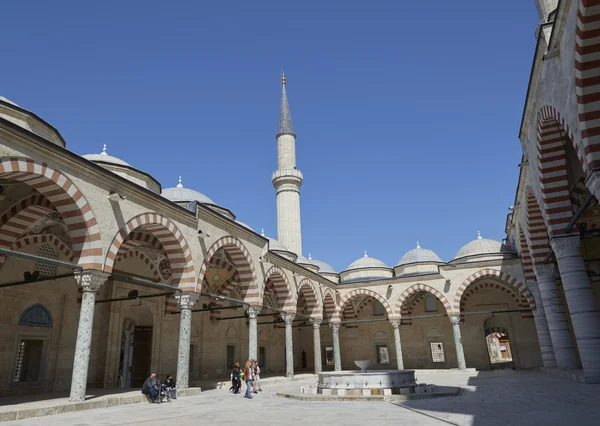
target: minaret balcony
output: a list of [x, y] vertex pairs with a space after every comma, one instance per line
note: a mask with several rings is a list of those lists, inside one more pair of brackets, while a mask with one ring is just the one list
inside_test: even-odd
[[282, 185], [286, 184], [290, 184], [299, 188], [302, 184], [303, 179], [303, 175], [301, 171], [296, 169], [284, 169], [280, 170], [276, 170], [272, 175], [272, 183], [276, 188]]

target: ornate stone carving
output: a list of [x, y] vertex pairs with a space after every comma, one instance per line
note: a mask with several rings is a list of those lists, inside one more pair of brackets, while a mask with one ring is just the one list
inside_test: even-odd
[[331, 328], [333, 333], [335, 334], [339, 333], [339, 329], [341, 325], [340, 323], [330, 323], [329, 325]]
[[534, 266], [534, 272], [538, 280], [543, 279], [541, 280], [554, 279], [555, 277], [555, 268], [553, 264], [547, 264], [545, 265], [538, 265]]
[[49, 312], [43, 305], [39, 304], [34, 304], [25, 310], [22, 314], [19, 320], [19, 325], [27, 326], [40, 327], [45, 327], [52, 328], [52, 320], [51, 316]]
[[197, 301], [199, 297], [199, 294], [195, 293], [191, 293], [185, 292], [186, 293], [181, 293], [176, 295], [175, 298], [176, 298], [181, 309], [191, 309], [193, 306]]
[[396, 329], [400, 326], [401, 322], [401, 320], [395, 319], [393, 320], [389, 320], [390, 323], [394, 329]]
[[315, 319], [311, 319], [310, 321], [313, 327], [313, 329], [319, 329], [321, 324], [322, 324], [322, 320]]
[[295, 314], [286, 313], [282, 313], [281, 316], [285, 323], [290, 325], [292, 324], [295, 317]]
[[460, 316], [448, 316], [449, 319], [452, 324], [459, 324], [460, 322]]
[[574, 236], [562, 237], [555, 237], [551, 239], [550, 243], [554, 252], [559, 257], [561, 253], [566, 251], [579, 250], [580, 246], [580, 239], [579, 235], [572, 235]]
[[258, 306], [245, 306], [244, 308], [246, 311], [250, 319], [256, 319], [258, 314], [261, 310], [262, 308]]
[[81, 271], [75, 271], [75, 278], [79, 286], [81, 286], [84, 292], [95, 292], [106, 282], [110, 275], [105, 272], [94, 270], [85, 270]]

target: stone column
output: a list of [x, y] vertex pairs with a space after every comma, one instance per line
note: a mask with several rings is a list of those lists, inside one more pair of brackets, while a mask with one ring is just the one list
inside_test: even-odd
[[341, 361], [340, 348], [339, 331], [341, 324], [337, 323], [330, 323], [330, 327], [332, 328], [333, 341], [334, 351], [334, 371], [341, 371]]
[[555, 357], [557, 368], [562, 369], [576, 369], [578, 365], [576, 350], [571, 337], [569, 328], [563, 306], [559, 295], [555, 277], [555, 269], [553, 265], [538, 264], [534, 266], [534, 271], [536, 276], [540, 294], [544, 309]]
[[293, 345], [293, 331], [292, 326], [295, 315], [293, 314], [282, 314], [282, 318], [284, 319], [285, 323], [285, 335], [286, 357], [286, 378], [293, 378], [294, 374], [294, 368]]
[[466, 363], [464, 353], [460, 328], [460, 316], [449, 316], [449, 320], [450, 320], [453, 326], [453, 332], [459, 370], [466, 370]]
[[394, 334], [394, 344], [396, 353], [397, 365], [397, 370], [402, 370], [404, 369], [402, 349], [400, 335], [399, 327], [401, 322], [400, 320], [390, 320], [390, 324], [392, 325]]
[[565, 237], [553, 238], [551, 244], [556, 257], [567, 302], [575, 335], [586, 382], [591, 383], [600, 383], [600, 314], [596, 307], [590, 281], [580, 250], [580, 240], [579, 235]]
[[189, 368], [190, 348], [191, 330], [192, 314], [191, 309], [198, 299], [199, 295], [196, 293], [183, 292], [185, 293], [180, 293], [175, 296], [180, 307], [180, 322], [179, 343], [176, 384], [178, 389], [185, 389], [189, 388]]
[[261, 307], [255, 306], [246, 306], [245, 309], [248, 315], [249, 321], [249, 359], [257, 361], [257, 355], [258, 351], [257, 344], [257, 316], [261, 309]]
[[123, 363], [121, 375], [122, 379], [121, 380], [121, 388], [128, 388], [129, 386], [128, 380], [129, 370], [129, 362], [130, 354], [132, 347], [132, 339], [133, 335], [132, 331], [126, 330], [122, 332], [126, 335], [124, 336], [123, 349]]
[[314, 356], [314, 369], [316, 374], [322, 372], [322, 365], [321, 348], [320, 331], [320, 327], [322, 320], [311, 319], [311, 321], [313, 328], [313, 334]]
[[544, 368], [556, 368], [557, 365], [547, 320], [546, 318], [544, 306], [541, 298], [537, 282], [530, 279], [527, 284], [536, 302], [536, 308], [533, 313], [543, 364]]
[[77, 335], [76, 339], [75, 352], [72, 374], [72, 380], [69, 401], [75, 402], [85, 400], [88, 371], [91, 347], [96, 294], [100, 287], [105, 283], [109, 276], [109, 274], [95, 270], [75, 271], [75, 278], [78, 284], [82, 289], [82, 297]]

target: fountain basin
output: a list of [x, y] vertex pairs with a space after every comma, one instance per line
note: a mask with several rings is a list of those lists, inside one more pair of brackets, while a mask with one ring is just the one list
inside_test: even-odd
[[[336, 389], [335, 394], [340, 394], [339, 390], [345, 390], [344, 394], [349, 395], [357, 394], [364, 395], [374, 395], [383, 394], [386, 389], [392, 394], [400, 394], [406, 392], [412, 393], [417, 385], [415, 381], [415, 370], [371, 370], [367, 372], [357, 371], [341, 371], [323, 372], [318, 374], [318, 381], [317, 392], [321, 394], [331, 394], [331, 390]], [[404, 388], [404, 392], [400, 390]]]

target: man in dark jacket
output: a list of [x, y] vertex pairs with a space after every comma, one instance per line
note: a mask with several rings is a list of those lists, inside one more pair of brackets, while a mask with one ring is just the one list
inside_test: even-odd
[[146, 395], [148, 401], [152, 403], [155, 397], [158, 393], [157, 388], [157, 384], [156, 373], [152, 373], [146, 380], [143, 385], [142, 390], [142, 394]]

